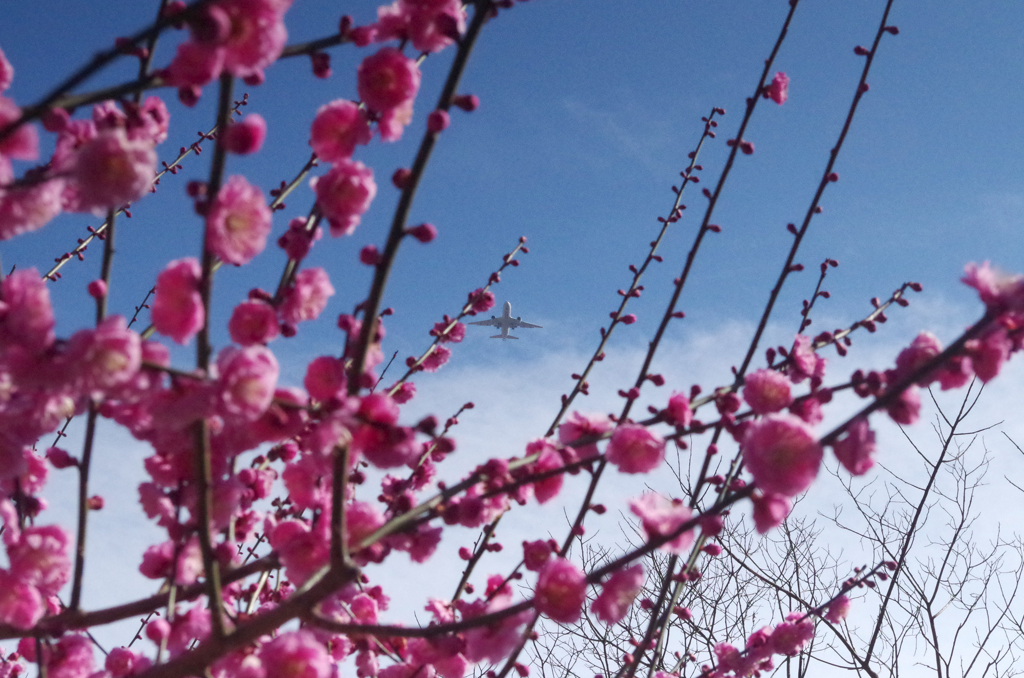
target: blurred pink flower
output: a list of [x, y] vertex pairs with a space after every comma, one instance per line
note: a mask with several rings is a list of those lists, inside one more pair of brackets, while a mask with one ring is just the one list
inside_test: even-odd
[[837, 458], [852, 475], [862, 475], [872, 468], [874, 464], [873, 456], [876, 450], [875, 433], [870, 430], [867, 419], [863, 417], [858, 417], [852, 421], [850, 425], [846, 427], [844, 436], [833, 444], [833, 450]]
[[806, 490], [816, 477], [822, 458], [822, 450], [812, 429], [797, 417], [787, 414], [773, 414], [751, 423], [745, 433], [742, 446], [744, 462], [758, 486], [766, 493], [792, 497]]
[[[679, 500], [670, 500], [652, 491], [630, 501], [630, 510], [641, 519], [642, 526], [647, 540], [651, 541], [672, 535], [692, 517], [692, 511]], [[678, 555], [682, 554], [694, 540], [693, 529], [687, 529], [658, 547], [662, 550]]]
[[155, 329], [180, 344], [185, 344], [202, 328], [205, 318], [205, 314], [199, 289], [201, 271], [198, 261], [192, 257], [171, 261], [157, 279], [155, 297], [152, 305], [151, 318]]
[[243, 176], [236, 175], [229, 178], [210, 205], [206, 218], [207, 226], [207, 248], [224, 262], [239, 265], [248, 263], [265, 248], [267, 237], [271, 229], [272, 214], [260, 189], [251, 185]]
[[312, 360], [308, 365], [304, 381], [304, 385], [311, 398], [322, 402], [334, 397], [344, 397], [347, 382], [345, 374], [343, 361], [332, 356], [320, 356]]
[[587, 584], [585, 574], [575, 565], [562, 557], [554, 557], [548, 561], [540, 571], [535, 592], [535, 607], [539, 612], [560, 623], [574, 623], [580, 618], [586, 597]]
[[89, 211], [98, 216], [103, 216], [110, 209], [118, 208], [139, 198], [149, 191], [155, 178], [157, 157], [151, 143], [146, 140], [130, 140], [123, 129], [115, 128], [101, 131], [78, 150], [74, 162], [71, 179], [78, 191], [79, 201], [75, 211]]
[[591, 609], [597, 617], [607, 624], [615, 624], [624, 618], [642, 588], [645, 578], [643, 565], [639, 563], [630, 567], [616, 571], [603, 583], [601, 592], [594, 601]]
[[240, 303], [235, 307], [228, 325], [229, 333], [233, 341], [243, 346], [258, 344], [265, 344], [277, 337], [279, 330], [276, 313], [273, 307], [262, 301], [251, 300]]
[[247, 115], [244, 119], [230, 124], [225, 132], [224, 145], [228, 152], [243, 155], [251, 154], [259, 151], [266, 137], [267, 127], [263, 117], [256, 113]]
[[270, 405], [274, 394], [279, 372], [277, 360], [269, 349], [260, 344], [242, 348], [229, 346], [221, 351], [217, 359], [217, 367], [219, 374], [220, 394], [220, 408], [225, 414], [249, 420], [257, 419]]
[[400, 50], [392, 47], [386, 47], [364, 59], [357, 70], [358, 92], [362, 102], [372, 110], [381, 113], [390, 111], [410, 102], [414, 99], [419, 89], [421, 77], [420, 69], [414, 60], [404, 56]]
[[786, 519], [792, 507], [792, 503], [788, 497], [776, 494], [764, 494], [756, 491], [751, 497], [753, 504], [753, 518], [757, 531], [761, 534], [765, 534], [779, 525]]
[[281, 317], [285, 322], [293, 324], [303, 321], [316, 319], [326, 306], [328, 300], [335, 292], [324, 269], [320, 268], [307, 268], [296, 274], [294, 282], [285, 294], [279, 309]]
[[658, 467], [664, 459], [665, 447], [664, 441], [645, 427], [633, 424], [625, 424], [615, 429], [607, 446], [606, 455], [607, 460], [618, 468], [620, 472], [633, 474], [649, 472]]
[[356, 103], [341, 98], [320, 107], [312, 124], [309, 143], [313, 150], [322, 161], [333, 163], [350, 158], [354, 151], [356, 145], [364, 145], [370, 142], [372, 133], [365, 110], [359, 108]]
[[311, 180], [310, 184], [317, 196], [317, 202], [330, 224], [331, 235], [335, 237], [350, 235], [359, 223], [361, 215], [368, 210], [377, 192], [372, 170], [360, 162], [341, 159], [325, 175]]
[[309, 630], [300, 630], [283, 633], [263, 646], [258, 653], [267, 675], [276, 678], [331, 678], [333, 667], [333, 662], [326, 649]]
[[755, 414], [762, 415], [780, 411], [790, 405], [793, 400], [790, 388], [790, 381], [778, 371], [766, 369], [759, 369], [746, 376], [742, 395]]

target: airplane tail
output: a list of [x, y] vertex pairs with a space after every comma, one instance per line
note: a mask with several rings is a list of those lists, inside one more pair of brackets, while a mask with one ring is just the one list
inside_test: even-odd
[[499, 334], [500, 335], [496, 335], [489, 337], [491, 338], [506, 339], [514, 339], [518, 340], [518, 337], [511, 335], [512, 334], [507, 335], [503, 335]]

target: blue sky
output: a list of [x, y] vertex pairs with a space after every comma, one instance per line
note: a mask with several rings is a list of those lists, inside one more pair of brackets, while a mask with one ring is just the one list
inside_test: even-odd
[[[515, 342], [491, 342], [485, 328], [471, 328], [443, 374], [420, 379], [421, 393], [409, 412], [447, 415], [464, 400], [487, 401], [467, 435], [478, 455], [517, 454], [523, 441], [541, 435], [570, 379], [629, 280], [628, 263], [640, 263], [701, 129], [700, 117], [717, 105], [728, 111], [702, 158], [702, 187], [716, 180], [743, 107], [786, 14], [786, 2], [659, 0], [533, 0], [506, 11], [486, 27], [464, 77], [462, 91], [479, 95], [482, 107], [471, 115], [455, 111], [419, 190], [410, 223], [433, 222], [441, 234], [433, 244], [404, 244], [384, 304], [395, 307], [384, 351], [403, 357], [426, 348], [432, 323], [459, 307], [523, 234], [532, 250], [495, 290], [499, 302], [512, 301], [514, 314], [544, 326]], [[924, 283], [911, 314], [874, 340], [886, 348], [864, 356], [879, 365], [920, 328], [932, 328], [947, 342], [982, 309], [959, 279], [964, 262], [989, 259], [1009, 270], [1024, 271], [1024, 166], [1022, 5], [998, 1], [914, 3], [896, 1], [891, 18], [901, 34], [884, 37], [865, 96], [836, 168], [841, 180], [829, 187], [800, 256], [809, 271], [791, 278], [778, 307], [773, 336], [785, 342], [825, 256], [841, 261], [824, 286], [833, 293], [812, 331], [846, 324], [869, 311], [868, 298], [887, 295], [907, 279]], [[707, 240], [682, 303], [688, 319], [672, 326], [668, 353], [656, 370], [676, 375], [675, 389], [725, 382], [728, 365], [738, 362], [790, 243], [784, 224], [802, 219], [846, 113], [863, 61], [853, 46], [871, 42], [884, 6], [882, 0], [803, 0], [775, 65], [791, 77], [789, 101], [783, 106], [761, 101], [747, 134], [757, 152], [739, 158], [714, 218], [725, 230]], [[452, 55], [448, 52], [427, 60], [416, 117], [400, 143], [360, 148], [355, 156], [376, 170], [379, 195], [353, 237], [320, 241], [308, 264], [327, 267], [338, 292], [320, 322], [273, 346], [285, 366], [283, 380], [298, 385], [309, 357], [338, 351], [342, 340], [333, 321], [365, 296], [371, 275], [356, 259], [363, 244], [382, 244], [398, 194], [388, 180], [395, 168], [409, 164]], [[10, 97], [30, 104], [95, 51], [150, 22], [154, 3], [118, 0], [98, 4], [67, 0], [34, 0], [5, 6], [0, 45], [17, 70]], [[305, 58], [273, 65], [265, 85], [249, 89], [250, 107], [267, 119], [270, 136], [259, 155], [229, 160], [228, 170], [268, 189], [293, 176], [309, 156], [308, 127], [319, 104], [337, 98], [356, 98], [353, 71], [366, 52], [347, 46], [332, 49], [334, 76], [324, 81], [314, 79]], [[134, 219], [120, 222], [111, 311], [130, 314], [168, 259], [198, 255], [201, 223], [183, 196], [186, 180], [207, 176], [207, 153], [133, 208]], [[640, 322], [621, 330], [613, 346], [622, 362], [597, 379], [611, 396], [586, 405], [610, 408], [661, 314], [705, 201], [691, 189], [685, 218], [672, 231], [633, 311]], [[4, 265], [46, 267], [95, 221], [66, 215], [35, 234], [0, 245]], [[271, 246], [250, 267], [221, 271], [214, 288], [218, 348], [226, 342], [226, 315], [252, 286], [273, 288], [285, 257]], [[375, 17], [376, 3], [298, 0], [287, 16], [291, 42], [331, 34], [343, 10], [363, 24]], [[63, 280], [52, 286], [64, 336], [92, 320], [84, 285], [99, 274], [95, 247], [85, 262], [68, 265]], [[183, 109], [170, 91], [161, 92], [172, 112], [171, 137], [158, 151], [165, 160], [212, 125], [215, 94], [210, 88], [196, 109]], [[275, 236], [312, 205], [312, 193], [302, 187], [275, 218]], [[133, 62], [90, 80], [85, 90], [131, 78]], [[159, 47], [157, 63], [167, 63], [178, 35]], [[860, 365], [833, 362], [839, 380]], [[177, 365], [191, 365], [191, 349], [176, 353]]]

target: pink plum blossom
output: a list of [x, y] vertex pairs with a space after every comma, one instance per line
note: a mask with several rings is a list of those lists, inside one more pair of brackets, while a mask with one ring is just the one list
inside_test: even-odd
[[[530, 467], [531, 473], [541, 473], [562, 468], [563, 464], [562, 458], [555, 447], [547, 439], [540, 439], [527, 444], [526, 451], [527, 456], [538, 455], [537, 459]], [[563, 482], [563, 474], [559, 473], [544, 479], [533, 482], [534, 494], [539, 504], [543, 504], [557, 496], [561, 489]]]
[[495, 297], [493, 293], [482, 288], [478, 288], [469, 294], [468, 302], [471, 304], [473, 313], [483, 313], [491, 309], [495, 304]]
[[256, 113], [248, 115], [240, 121], [230, 124], [226, 130], [223, 143], [228, 152], [243, 155], [255, 153], [260, 149], [266, 137], [266, 123], [263, 117]]
[[555, 621], [562, 623], [574, 623], [580, 618], [586, 597], [587, 584], [585, 574], [575, 565], [562, 557], [554, 557], [548, 561], [540, 572], [535, 592], [535, 606], [538, 611]]
[[331, 678], [333, 663], [326, 649], [309, 630], [299, 630], [283, 633], [259, 649], [259, 656], [267, 675], [276, 678]]
[[824, 615], [823, 615], [826, 620], [834, 624], [838, 624], [846, 618], [849, 612], [850, 606], [850, 599], [845, 595], [841, 595], [830, 603]]
[[306, 268], [296, 274], [294, 282], [284, 295], [279, 311], [282, 319], [286, 322], [293, 324], [303, 321], [316, 319], [326, 306], [328, 300], [335, 292], [324, 269], [320, 268]]
[[446, 347], [438, 345], [434, 347], [421, 364], [422, 368], [426, 371], [431, 373], [435, 372], [448, 361], [451, 355], [451, 350]]
[[420, 69], [414, 60], [404, 56], [397, 48], [386, 47], [364, 59], [357, 70], [358, 90], [361, 100], [372, 110], [382, 113], [396, 109], [414, 99], [419, 88], [421, 77]]
[[25, 583], [5, 569], [0, 569], [0, 622], [7, 624], [19, 629], [31, 629], [45, 612], [45, 606], [43, 598], [38, 589]]
[[272, 214], [259, 188], [253, 186], [242, 176], [234, 175], [224, 184], [209, 207], [206, 233], [208, 249], [224, 262], [239, 265], [248, 263], [265, 248], [266, 240], [271, 228]]
[[606, 453], [607, 460], [618, 468], [620, 472], [633, 474], [638, 473], [646, 473], [658, 467], [664, 459], [665, 449], [664, 440], [643, 426], [632, 424], [625, 424], [614, 430], [609, 442]]
[[782, 105], [788, 99], [788, 88], [790, 80], [785, 72], [777, 72], [774, 77], [767, 90], [768, 97], [776, 103]]
[[690, 404], [690, 399], [686, 394], [678, 393], [673, 393], [668, 402], [666, 409], [666, 413], [669, 418], [671, 423], [678, 427], [685, 427], [689, 426], [693, 418], [693, 413]]
[[243, 346], [248, 346], [258, 344], [265, 344], [277, 337], [279, 330], [276, 313], [273, 307], [262, 301], [244, 301], [235, 307], [228, 325], [229, 333], [233, 341]]
[[[901, 351], [896, 360], [896, 368], [889, 379], [892, 384], [899, 381], [912, 373], [942, 352], [942, 346], [938, 339], [930, 332], [921, 332], [911, 343], [909, 347]], [[917, 383], [922, 386], [927, 386], [935, 375], [923, 375]]]
[[212, 46], [189, 41], [178, 45], [175, 57], [166, 70], [166, 74], [169, 84], [179, 88], [200, 87], [207, 85], [218, 77], [223, 68], [224, 52]]
[[911, 425], [917, 421], [919, 417], [921, 404], [920, 396], [920, 392], [917, 386], [912, 385], [894, 397], [885, 410], [896, 424]]
[[11, 572], [19, 581], [36, 587], [43, 596], [56, 595], [64, 584], [69, 580], [71, 564], [67, 553], [70, 540], [68, 535], [60, 526], [53, 525], [38, 527], [30, 527], [23, 530], [19, 540], [15, 543], [7, 546]]
[[[38, 133], [36, 127], [30, 124], [23, 124], [0, 142], [0, 155], [9, 158], [25, 160], [34, 160], [38, 158]], [[10, 99], [0, 96], [0, 128], [5, 127], [19, 119], [21, 112], [21, 108]]]
[[[644, 532], [648, 541], [670, 537], [676, 533], [692, 516], [692, 510], [677, 499], [670, 500], [656, 493], [650, 492], [630, 501], [630, 510], [640, 518]], [[680, 555], [690, 546], [694, 538], [693, 530], [689, 529], [678, 534], [662, 544], [659, 548], [670, 553]]]
[[548, 540], [537, 540], [532, 542], [528, 541], [523, 541], [524, 559], [524, 565], [528, 571], [539, 571], [547, 563], [555, 549], [555, 545]]
[[809, 616], [794, 612], [786, 616], [787, 621], [777, 625], [772, 633], [769, 641], [771, 649], [776, 653], [788, 656], [796, 656], [805, 645], [814, 637], [814, 622]]
[[643, 565], [638, 563], [630, 567], [616, 571], [603, 583], [601, 592], [594, 601], [591, 609], [599, 619], [609, 625], [617, 623], [623, 619], [634, 602], [636, 597], [642, 589], [645, 578]]
[[45, 283], [35, 268], [20, 269], [5, 277], [0, 285], [0, 347], [15, 344], [23, 347], [33, 353], [44, 351], [52, 345], [55, 340], [55, 324], [48, 290]]
[[179, 344], [186, 344], [202, 327], [205, 320], [205, 314], [199, 290], [201, 270], [198, 261], [192, 257], [172, 261], [158, 276], [155, 288], [156, 292], [152, 306], [151, 317], [153, 325], [157, 331], [170, 337]]
[[793, 400], [790, 389], [790, 381], [776, 370], [760, 369], [746, 376], [743, 397], [755, 414], [762, 415], [780, 411], [790, 405]]
[[[606, 416], [597, 414], [589, 415], [573, 411], [558, 428], [558, 437], [560, 442], [566, 446], [582, 438], [599, 437], [612, 430], [613, 424]], [[562, 453], [567, 456], [567, 462], [594, 457], [598, 455], [597, 439], [592, 442], [578, 447], [566, 447]]]
[[761, 534], [765, 534], [781, 524], [787, 517], [792, 507], [792, 503], [788, 497], [776, 494], [764, 494], [756, 491], [752, 496], [753, 508], [753, 517], [756, 529]]
[[123, 129], [115, 128], [101, 131], [92, 139], [79, 148], [75, 159], [71, 177], [77, 189], [79, 198], [77, 211], [89, 211], [98, 216], [104, 215], [108, 210], [120, 207], [139, 198], [149, 190], [153, 183], [157, 158], [151, 143], [145, 140], [130, 140]]
[[806, 490], [816, 477], [822, 458], [822, 449], [810, 427], [797, 417], [787, 414], [773, 414], [751, 423], [744, 436], [742, 447], [745, 464], [758, 486], [767, 493], [792, 497]]
[[965, 266], [965, 275], [961, 281], [977, 290], [981, 299], [989, 309], [997, 312], [1010, 311], [1024, 312], [1024, 275], [1011, 275], [990, 266], [988, 260], [980, 265], [971, 262]]
[[7, 90], [10, 86], [13, 80], [14, 74], [14, 70], [12, 65], [0, 49], [0, 92]]
[[437, 52], [454, 43], [455, 39], [465, 30], [465, 11], [460, 0], [396, 0], [392, 5], [379, 7], [376, 40], [381, 41], [392, 39], [411, 40], [415, 49], [424, 52]]
[[350, 235], [359, 223], [361, 215], [367, 211], [377, 192], [372, 170], [359, 162], [341, 158], [325, 175], [311, 180], [310, 184], [317, 196], [317, 202], [330, 224], [331, 235], [335, 237]]
[[[28, 232], [34, 231], [45, 225], [62, 211], [62, 197], [65, 187], [65, 181], [61, 179], [51, 179], [43, 182], [0, 191], [0, 240], [6, 240]], [[0, 170], [0, 183], [6, 183], [10, 179], [5, 180]], [[0, 166], [5, 160], [0, 157]]]
[[324, 105], [319, 108], [312, 124], [309, 144], [320, 159], [326, 162], [334, 163], [349, 159], [352, 155], [356, 145], [364, 145], [370, 142], [372, 133], [365, 110], [360, 108], [353, 102], [343, 99], [339, 99]]
[[828, 360], [820, 356], [813, 350], [811, 338], [805, 335], [796, 335], [790, 355], [791, 362], [788, 369], [788, 374], [793, 383], [799, 383], [808, 378], [823, 378], [827, 361]]
[[970, 358], [971, 364], [976, 375], [983, 383], [987, 383], [996, 377], [1013, 349], [1013, 343], [1004, 327], [997, 327], [987, 332], [979, 339], [973, 339], [966, 342], [965, 348]]
[[257, 419], [270, 406], [274, 393], [279, 371], [278, 363], [272, 352], [264, 346], [256, 345], [242, 348], [228, 347], [222, 350], [217, 359], [217, 365], [221, 390], [221, 409], [227, 414], [249, 420]]
[[833, 450], [837, 458], [852, 475], [862, 475], [872, 468], [874, 464], [873, 458], [876, 448], [874, 432], [869, 429], [867, 418], [859, 417], [852, 421], [850, 425], [846, 427], [844, 436], [833, 443]]
[[330, 539], [326, 531], [319, 527], [312, 531], [304, 521], [294, 520], [285, 520], [271, 528], [265, 528], [270, 545], [278, 552], [290, 581], [299, 586], [328, 562]]
[[74, 358], [77, 370], [83, 381], [84, 388], [88, 390], [108, 390], [127, 383], [135, 377], [141, 366], [141, 338], [136, 332], [127, 329], [127, 323], [124, 317], [119, 315], [106, 318], [93, 330], [83, 330], [73, 335], [69, 341], [69, 352]]
[[45, 661], [48, 678], [80, 678], [92, 674], [94, 667], [93, 645], [91, 640], [86, 636], [81, 634], [66, 634], [51, 648]]
[[304, 381], [304, 385], [311, 398], [321, 401], [326, 401], [334, 397], [343, 397], [347, 383], [343, 361], [332, 356], [320, 356], [309, 363]]

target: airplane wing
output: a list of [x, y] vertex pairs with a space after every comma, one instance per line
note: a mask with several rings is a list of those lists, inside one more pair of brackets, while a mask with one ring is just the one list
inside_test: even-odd
[[518, 321], [517, 328], [541, 328], [543, 327], [538, 325], [527, 323], [522, 321]]
[[501, 323], [499, 319], [495, 318], [490, 319], [482, 321], [470, 322], [466, 324], [472, 325], [485, 326], [493, 326], [500, 327]]

